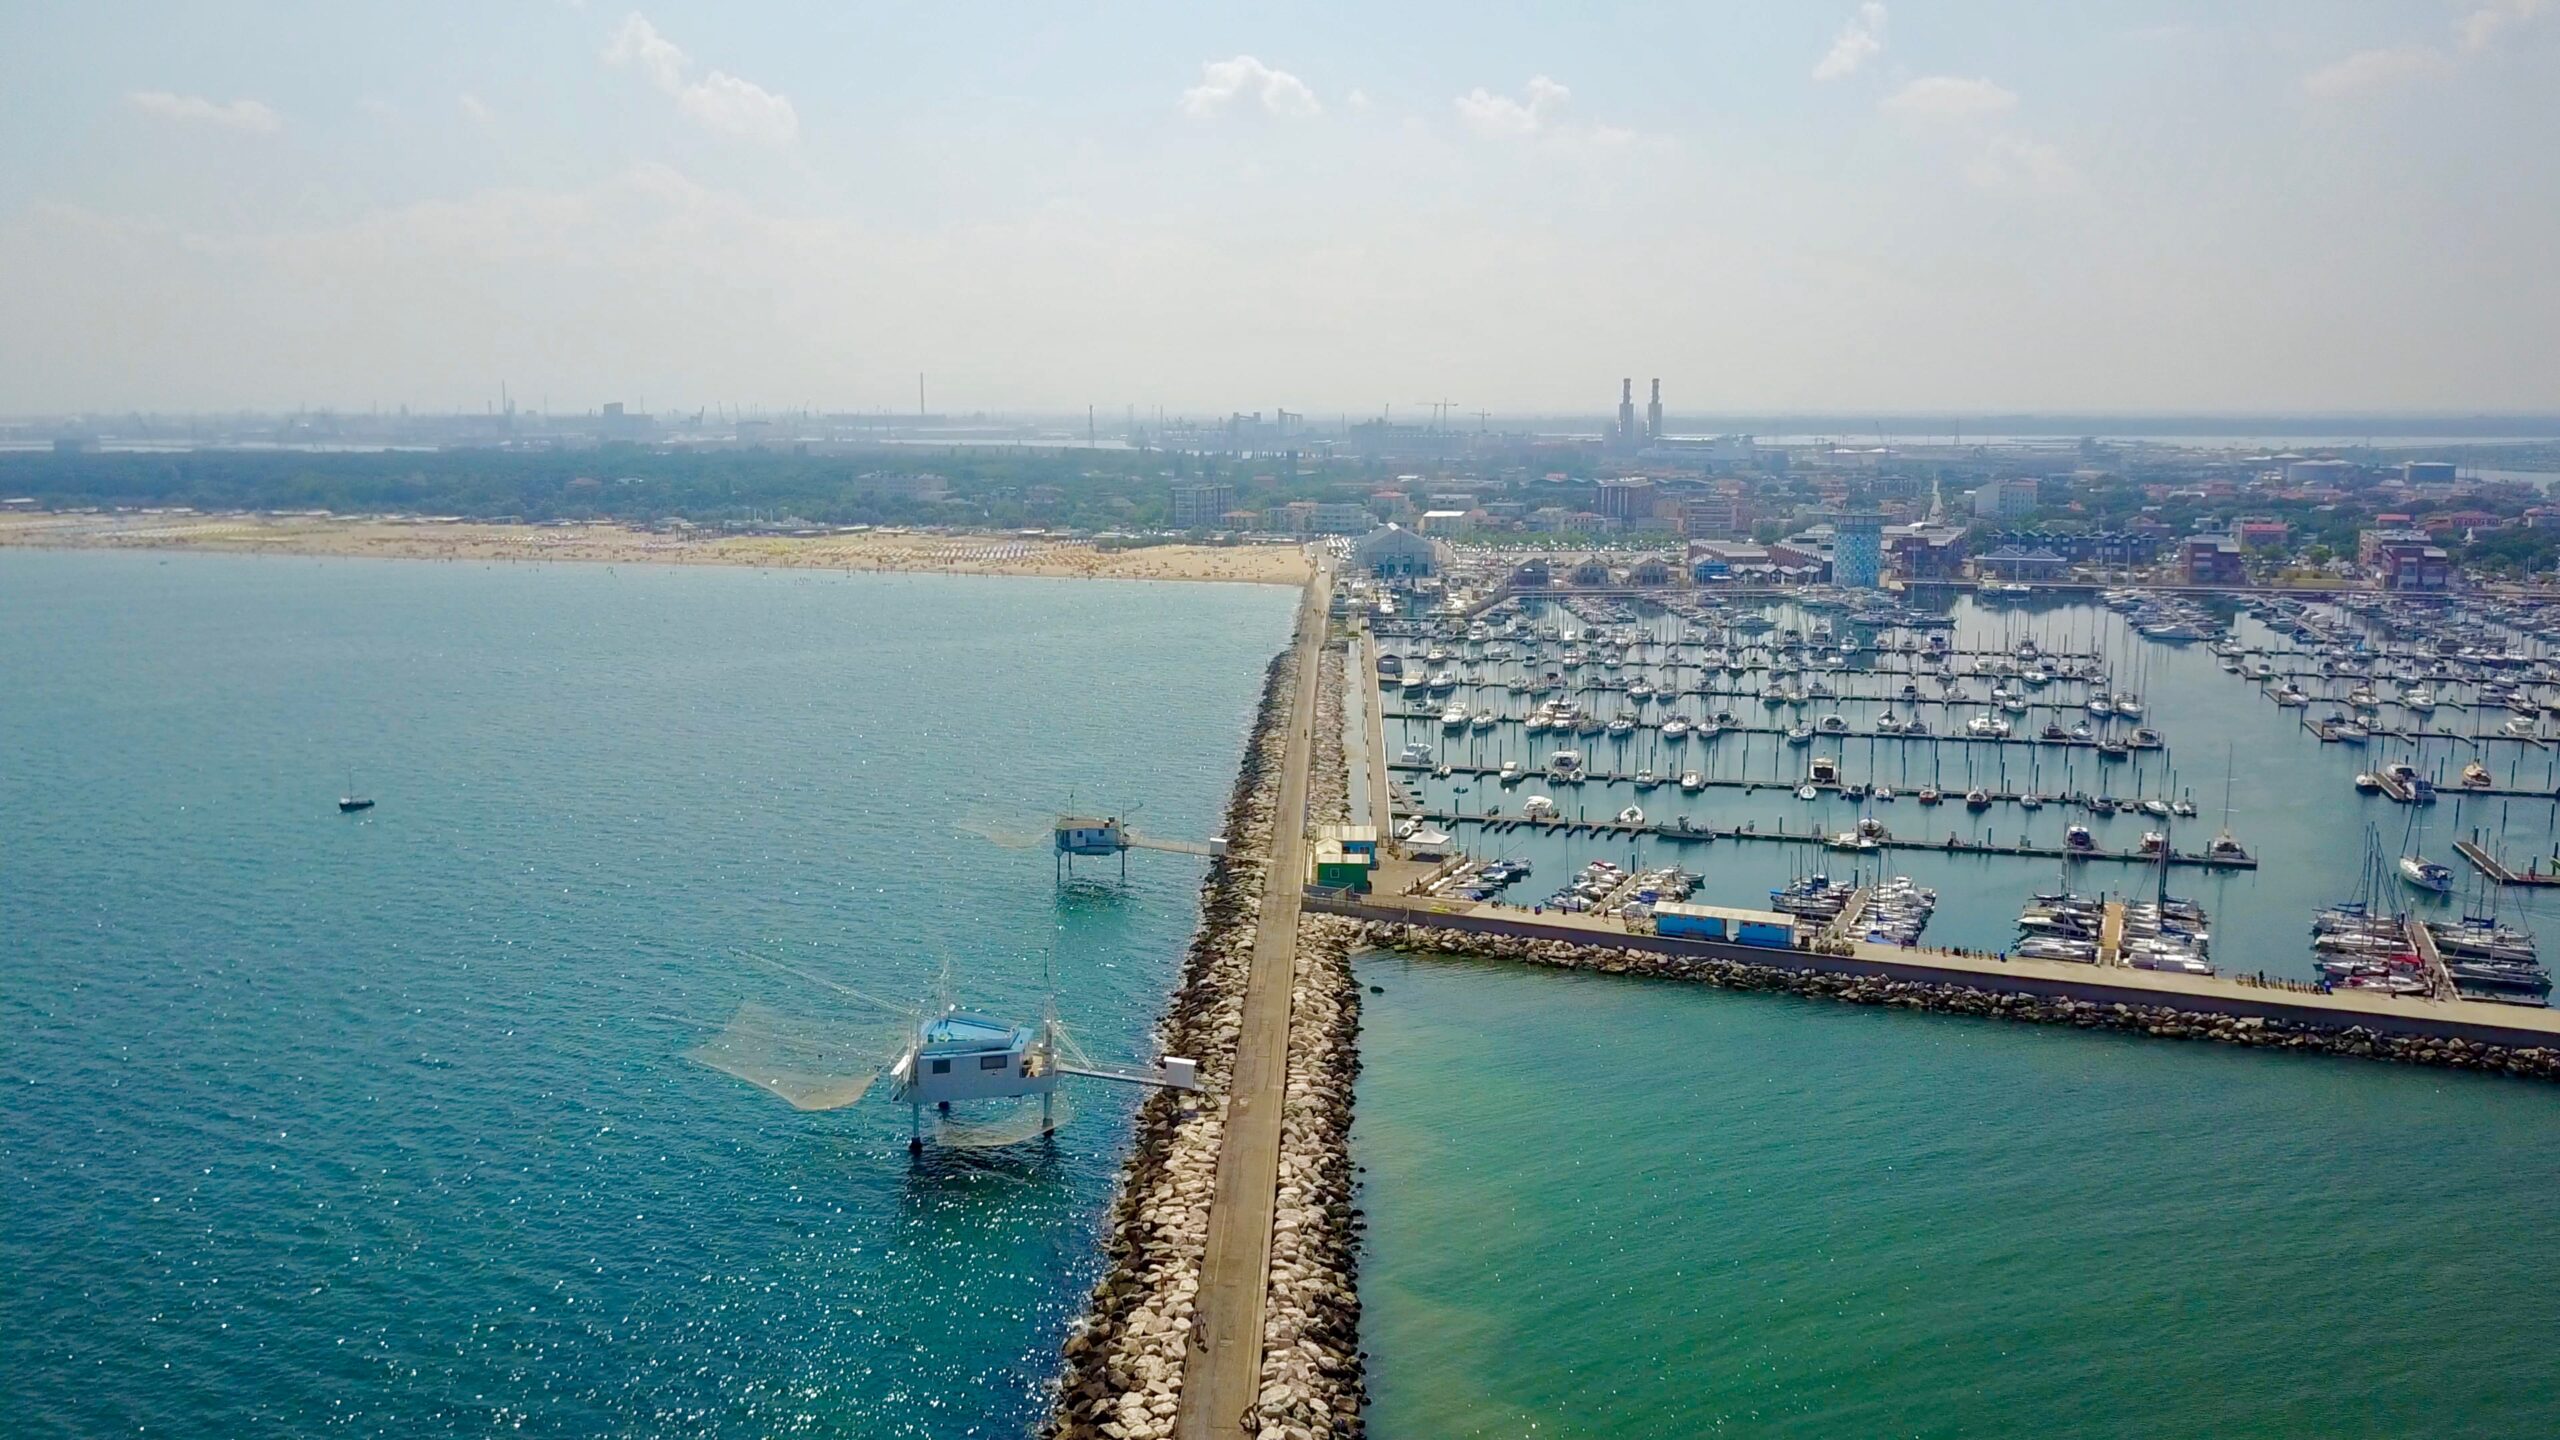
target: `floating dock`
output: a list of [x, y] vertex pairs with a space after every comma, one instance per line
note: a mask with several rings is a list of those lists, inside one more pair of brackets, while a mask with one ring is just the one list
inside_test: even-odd
[[[1816, 731], [1813, 740], [1836, 742], [1862, 740], [1923, 744], [1947, 743], [1980, 745], [2043, 746], [2095, 751], [2103, 743], [2095, 737], [2085, 740], [2067, 736], [2058, 740], [2037, 735], [1988, 736], [1960, 733], [1913, 735], [1853, 731]], [[1785, 736], [1790, 727], [1739, 723], [1721, 726], [1721, 734], [1761, 736]], [[1388, 710], [1388, 719], [1440, 723], [1442, 711]], [[2129, 754], [2147, 754], [2165, 751], [2165, 743], [2142, 744], [2128, 736], [2120, 737]], [[1577, 741], [1596, 740], [1633, 741], [1636, 735], [1610, 737], [1604, 732], [1576, 733], [1571, 738]], [[1504, 724], [1520, 724], [1525, 717], [1504, 715], [1497, 718]]]
[[2525, 871], [2519, 872], [2510, 868], [2477, 843], [2466, 839], [2454, 841], [2454, 849], [2481, 873], [2501, 886], [2534, 887], [2560, 887], [2560, 871], [2540, 872], [2538, 859]]
[[[1701, 789], [1769, 790], [1787, 796], [1805, 784], [1813, 784], [1818, 791], [1833, 798], [1847, 798], [1843, 782], [1777, 778], [1754, 780], [1701, 777]], [[1450, 763], [1427, 766], [1419, 763], [1399, 761], [1391, 769], [1413, 773], [1445, 769], [1452, 775], [1500, 779], [1498, 767]], [[1588, 782], [1634, 784], [1634, 775], [1625, 772], [1585, 771]], [[1974, 809], [1964, 790], [1941, 788], [1939, 804]], [[2039, 794], [2041, 803], [2059, 808], [2082, 805], [2081, 795]], [[1918, 798], [1918, 788], [1897, 790], [1895, 799], [1881, 803], [1899, 804], [1906, 800], [1923, 811], [1934, 807]], [[2023, 792], [1993, 791], [1985, 787], [1984, 797], [1993, 804], [2021, 803]], [[1654, 789], [1694, 793], [1678, 782], [1675, 775], [1659, 775]], [[1558, 784], [1540, 772], [1523, 771], [1514, 784]], [[2129, 801], [2113, 813], [2131, 816], [2148, 814], [2139, 810], [2137, 801]]]
[[[1495, 834], [1525, 830], [1571, 837], [1651, 838], [1690, 843], [1708, 843], [1719, 840], [1758, 841], [1830, 847], [1832, 837], [1815, 829], [1804, 832], [1703, 826], [1678, 823], [1633, 825], [1615, 821], [1541, 820], [1495, 814], [1471, 816], [1442, 811], [1424, 811], [1418, 817], [1438, 826], [1471, 825]], [[1897, 850], [2158, 866], [2163, 858], [2155, 853], [1967, 841], [1951, 835], [1947, 840], [1911, 840], [1879, 836], [1871, 853]], [[2218, 870], [2256, 870], [2258, 859], [2246, 854], [2227, 856], [2172, 851], [2167, 857], [2168, 864]]]

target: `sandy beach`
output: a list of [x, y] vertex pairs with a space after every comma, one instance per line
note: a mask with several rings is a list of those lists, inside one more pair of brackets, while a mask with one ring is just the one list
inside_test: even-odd
[[1310, 575], [1310, 560], [1302, 547], [1281, 545], [1225, 547], [1174, 544], [1106, 551], [1082, 542], [1000, 533], [883, 531], [805, 536], [737, 536], [660, 534], [612, 524], [541, 526], [350, 517], [129, 514], [17, 514], [0, 516], [0, 546], [106, 549], [179, 549], [222, 552], [474, 561], [555, 561], [724, 565], [1086, 578], [1303, 585]]

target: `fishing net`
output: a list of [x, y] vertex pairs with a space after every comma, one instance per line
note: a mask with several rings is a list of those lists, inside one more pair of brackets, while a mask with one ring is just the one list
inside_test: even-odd
[[903, 1028], [874, 1021], [853, 1023], [796, 1018], [751, 1002], [742, 1005], [720, 1032], [683, 1054], [690, 1060], [754, 1085], [805, 1111], [833, 1110], [857, 1103], [878, 1079], [883, 1066], [896, 1057], [903, 1039]]
[[973, 837], [1006, 849], [1033, 850], [1051, 847], [1054, 832], [1017, 818], [971, 815], [951, 822], [954, 832]]
[[[1000, 1102], [1006, 1107], [997, 1113], [976, 1115], [966, 1119], [926, 1111], [934, 1120], [934, 1141], [945, 1147], [965, 1149], [988, 1149], [1020, 1144], [1039, 1138], [1044, 1129], [1039, 1098], [1033, 1097], [1018, 1101]], [[1062, 1091], [1052, 1094], [1049, 1128], [1063, 1128], [1073, 1113], [1067, 1094]]]

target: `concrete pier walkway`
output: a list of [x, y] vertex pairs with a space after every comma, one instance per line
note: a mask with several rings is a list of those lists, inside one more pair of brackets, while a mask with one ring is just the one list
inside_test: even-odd
[[1320, 572], [1301, 605], [1295, 642], [1296, 672], [1270, 852], [1234, 1068], [1230, 1079], [1197, 1307], [1197, 1329], [1186, 1355], [1175, 1434], [1183, 1440], [1220, 1440], [1249, 1434], [1248, 1415], [1259, 1389], [1266, 1294], [1278, 1180], [1293, 975], [1303, 878], [1307, 797], [1318, 687], [1318, 662], [1326, 632], [1330, 572]]

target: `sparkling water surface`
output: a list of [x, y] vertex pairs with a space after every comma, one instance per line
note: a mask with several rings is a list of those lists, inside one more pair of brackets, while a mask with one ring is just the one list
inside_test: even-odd
[[1370, 1226], [1361, 1283], [1376, 1436], [1910, 1436], [2547, 1436], [2560, 1433], [2560, 1204], [2560, 1089], [2526, 1082], [1481, 963], [1377, 956], [1364, 962], [1363, 1063], [1353, 1145]]
[[[842, 998], [741, 956], [760, 954], [871, 994], [922, 1003], [946, 963], [959, 1000], [1032, 1020], [1054, 963], [1060, 1014], [1099, 1057], [1139, 1052], [1196, 917], [1197, 860], [1149, 853], [1056, 888], [1044, 827], [1071, 796], [1168, 836], [1204, 836], [1220, 816], [1267, 660], [1287, 637], [1291, 590], [703, 569], [7, 552], [0, 571], [0, 1384], [11, 1434], [1015, 1435], [1035, 1422], [1062, 1336], [1098, 1266], [1095, 1239], [1135, 1096], [1091, 1086], [1055, 1146], [907, 1158], [905, 1114], [885, 1100], [811, 1115], [680, 1057], [748, 1000], [817, 1015]], [[336, 813], [349, 774], [377, 809]]]

